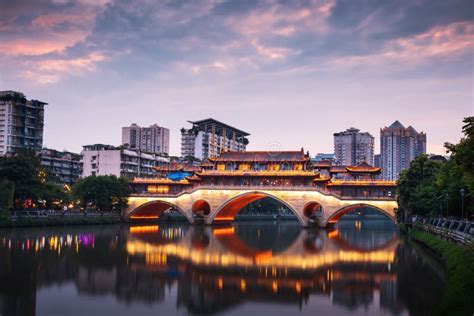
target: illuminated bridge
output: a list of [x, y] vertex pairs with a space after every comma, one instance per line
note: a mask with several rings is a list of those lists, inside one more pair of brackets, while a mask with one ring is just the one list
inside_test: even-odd
[[[133, 220], [155, 220], [171, 209], [177, 211], [187, 218], [190, 223], [202, 222], [206, 224], [227, 223], [233, 221], [241, 209], [253, 202], [266, 198], [275, 199], [294, 213], [304, 227], [314, 223], [323, 227], [336, 223], [343, 215], [360, 207], [368, 207], [376, 210], [385, 215], [395, 222], [395, 211], [397, 207], [395, 196], [395, 182], [376, 180], [375, 176], [381, 172], [380, 168], [375, 168], [364, 163], [358, 166], [333, 166], [325, 161], [311, 166], [309, 156], [302, 151], [270, 153], [266, 152], [225, 152], [219, 157], [205, 162], [200, 166], [188, 171], [182, 166], [169, 166], [160, 170], [160, 177], [155, 179], [135, 179], [132, 184], [134, 192], [129, 201], [129, 208], [124, 212], [123, 217]], [[170, 174], [185, 174], [181, 179], [170, 179]]]

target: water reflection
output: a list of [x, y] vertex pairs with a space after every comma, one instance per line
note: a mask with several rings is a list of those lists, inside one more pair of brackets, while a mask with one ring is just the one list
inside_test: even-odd
[[353, 222], [341, 223], [336, 230], [328, 231], [303, 230], [298, 223], [269, 223], [238, 224], [226, 227], [203, 227], [154, 225], [134, 227], [116, 226], [13, 230], [0, 230], [0, 315], [75, 315], [104, 313], [127, 314], [200, 314], [223, 313], [237, 315], [250, 312], [302, 313], [347, 314], [428, 314], [442, 298], [443, 273], [424, 255], [401, 240], [395, 229], [378, 222], [357, 224]]

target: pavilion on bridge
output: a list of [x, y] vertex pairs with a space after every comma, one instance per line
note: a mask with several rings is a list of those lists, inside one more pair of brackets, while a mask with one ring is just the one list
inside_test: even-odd
[[157, 179], [136, 179], [131, 183], [134, 193], [175, 195], [181, 192], [202, 187], [223, 187], [227, 188], [238, 187], [287, 188], [300, 188], [311, 189], [347, 197], [392, 197], [395, 193], [395, 182], [378, 180], [381, 169], [371, 166], [366, 163], [356, 166], [335, 166], [325, 161], [314, 164], [310, 163], [310, 156], [302, 149], [298, 151], [280, 151], [276, 152], [264, 151], [249, 151], [245, 152], [223, 151], [220, 156], [203, 161], [200, 166], [183, 165], [177, 164], [159, 167]]

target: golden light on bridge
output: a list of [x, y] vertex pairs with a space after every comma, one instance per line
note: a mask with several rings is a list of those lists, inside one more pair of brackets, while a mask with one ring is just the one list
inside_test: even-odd
[[[372, 199], [359, 199], [352, 197], [348, 199], [341, 199], [336, 195], [332, 195], [313, 190], [295, 188], [291, 190], [266, 188], [233, 189], [223, 188], [210, 188], [205, 187], [194, 189], [189, 192], [184, 192], [175, 196], [164, 196], [146, 197], [132, 196], [129, 200], [131, 207], [127, 212], [131, 219], [157, 219], [165, 208], [174, 207], [191, 221], [193, 217], [191, 209], [196, 201], [207, 201], [212, 207], [211, 215], [206, 220], [206, 224], [232, 222], [235, 216], [242, 207], [256, 199], [267, 197], [273, 198], [287, 205], [295, 214], [303, 225], [307, 225], [307, 219], [304, 213], [305, 204], [312, 201], [322, 206], [323, 212], [321, 225], [334, 224], [352, 208], [367, 206], [376, 209], [395, 221], [394, 212], [397, 206], [396, 200]], [[143, 211], [141, 207], [153, 202], [167, 206], [160, 207], [156, 205], [155, 211], [151, 207]]]

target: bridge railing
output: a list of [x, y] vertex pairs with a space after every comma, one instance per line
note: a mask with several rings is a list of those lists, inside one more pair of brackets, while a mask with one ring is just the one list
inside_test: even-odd
[[189, 194], [199, 190], [270, 190], [293, 191], [303, 191], [318, 192], [327, 196], [332, 196], [342, 200], [370, 200], [393, 201], [395, 200], [395, 196], [376, 195], [365, 196], [361, 195], [342, 195], [334, 191], [312, 186], [265, 186], [229, 185], [208, 185], [195, 187], [190, 189], [184, 190], [176, 194], [163, 193], [149, 193], [145, 192], [139, 193], [133, 193], [132, 196], [137, 197], [168, 197], [175, 198], [185, 194]]
[[454, 218], [423, 218], [415, 221], [415, 225], [423, 230], [440, 236], [453, 241], [460, 244], [466, 245], [474, 241], [474, 221], [456, 219]]

